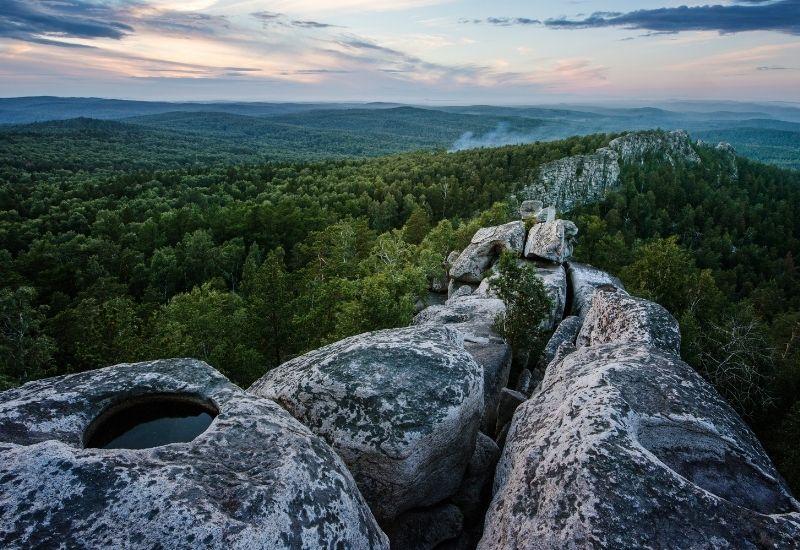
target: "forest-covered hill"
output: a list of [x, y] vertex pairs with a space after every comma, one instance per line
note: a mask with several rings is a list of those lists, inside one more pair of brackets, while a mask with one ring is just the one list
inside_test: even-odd
[[[205, 360], [242, 385], [287, 358], [351, 334], [408, 323], [449, 250], [463, 248], [478, 227], [504, 222], [514, 215], [514, 195], [541, 163], [602, 148], [615, 136], [602, 134], [551, 142], [456, 152], [426, 151], [369, 159], [252, 162], [232, 164], [227, 150], [215, 151], [213, 132], [181, 140], [172, 130], [137, 124], [84, 120], [35, 124], [2, 136], [0, 143], [0, 376], [4, 385], [121, 362], [168, 356], [192, 356]], [[622, 170], [622, 186], [600, 203], [570, 213], [581, 229], [577, 258], [621, 275], [628, 289], [662, 303], [681, 320], [685, 357], [733, 403], [762, 437], [785, 476], [800, 489], [800, 286], [795, 260], [800, 252], [800, 173], [739, 159], [736, 179], [721, 152], [700, 146], [701, 165], [671, 165], [656, 157]], [[333, 114], [314, 131], [328, 131], [329, 120], [342, 125]]]
[[[51, 137], [60, 148], [97, 150], [99, 146], [84, 130], [93, 123], [113, 145], [109, 158], [128, 157], [142, 165], [157, 157], [152, 167], [203, 166], [212, 163], [232, 163], [375, 156], [425, 149], [462, 149], [564, 139], [569, 136], [651, 129], [685, 129], [704, 139], [729, 141], [743, 156], [789, 168], [800, 168], [800, 107], [780, 104], [696, 103], [673, 103], [658, 107], [575, 105], [541, 106], [406, 106], [384, 103], [175, 103], [76, 98], [0, 98], [0, 154], [4, 149], [16, 156], [16, 144], [23, 140], [25, 148], [37, 147], [37, 141], [28, 139], [31, 134]], [[135, 151], [141, 143], [153, 150], [146, 155], [137, 155]], [[135, 125], [154, 131], [150, 134], [135, 131], [126, 126]], [[50, 153], [46, 150], [37, 155], [43, 158]]]

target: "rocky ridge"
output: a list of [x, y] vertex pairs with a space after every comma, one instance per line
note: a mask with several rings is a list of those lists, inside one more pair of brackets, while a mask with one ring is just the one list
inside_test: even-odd
[[[479, 230], [467, 248], [447, 256], [448, 280], [435, 281], [435, 290], [448, 292], [446, 303], [421, 310], [410, 327], [357, 335], [296, 358], [269, 372], [244, 393], [206, 364], [188, 359], [126, 365], [42, 381], [0, 394], [0, 518], [0, 544], [10, 548], [50, 546], [77, 541], [84, 547], [293, 548], [622, 548], [791, 548], [800, 538], [800, 508], [753, 434], [714, 389], [680, 359], [680, 332], [676, 321], [662, 306], [628, 294], [614, 276], [570, 259], [577, 227], [556, 217], [553, 196], [545, 192], [522, 204], [519, 221]], [[213, 403], [219, 412], [208, 429], [192, 441], [139, 450], [86, 448], [86, 431], [111, 405], [149, 393], [187, 395]], [[533, 266], [552, 299], [553, 309], [541, 328], [554, 331], [541, 357], [531, 357], [523, 371], [511, 378], [511, 350], [492, 326], [506, 305], [493, 295], [490, 283], [500, 252], [514, 252], [521, 264]], [[612, 168], [604, 162], [633, 162], [666, 147], [668, 162], [696, 162], [687, 136], [675, 133], [646, 139], [624, 136], [599, 153], [597, 175]], [[570, 196], [569, 185], [582, 186], [583, 168], [567, 168], [559, 178], [573, 178], [562, 188], [565, 204], [591, 196]]]
[[[597, 149], [594, 153], [571, 156], [546, 163], [539, 167], [530, 184], [524, 187], [519, 194], [523, 199], [536, 199], [552, 205], [562, 211], [569, 211], [575, 206], [600, 200], [607, 191], [615, 189], [620, 183], [621, 169], [623, 165], [641, 163], [648, 158], [656, 156], [671, 164], [698, 164], [702, 161], [694, 149], [691, 139], [684, 130], [669, 131], [645, 131], [628, 133], [611, 141], [608, 146]], [[734, 149], [728, 143], [720, 143], [715, 149], [724, 153], [729, 161], [729, 172], [732, 178], [737, 177]]]

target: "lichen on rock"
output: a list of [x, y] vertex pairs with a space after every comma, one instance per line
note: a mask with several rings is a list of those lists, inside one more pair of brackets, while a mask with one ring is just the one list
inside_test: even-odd
[[493, 501], [487, 514], [480, 549], [608, 547], [621, 548], [792, 548], [800, 538], [800, 504], [792, 496], [751, 431], [708, 383], [675, 355], [654, 348], [621, 343], [612, 343], [578, 349], [549, 366], [540, 390], [516, 410], [495, 477]]
[[[0, 545], [4, 548], [312, 548], [388, 548], [388, 543], [343, 462], [327, 444], [273, 402], [247, 394], [203, 362], [186, 358], [115, 366], [93, 371], [37, 381], [0, 394]], [[191, 395], [211, 401], [220, 411], [208, 429], [192, 441], [145, 449], [99, 449], [83, 447], [84, 433], [92, 421], [117, 402], [153, 394]]]
[[388, 523], [406, 510], [437, 503], [455, 492], [470, 459], [483, 409], [483, 371], [464, 347], [460, 333], [447, 327], [426, 325], [372, 332], [348, 338], [291, 360], [270, 371], [248, 389], [253, 394], [275, 400], [305, 425], [328, 442], [347, 464], [367, 502], [380, 521]]

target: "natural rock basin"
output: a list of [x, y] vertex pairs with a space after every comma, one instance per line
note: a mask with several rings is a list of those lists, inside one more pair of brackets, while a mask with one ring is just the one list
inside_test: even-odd
[[219, 412], [214, 405], [208, 401], [195, 396], [182, 394], [150, 394], [113, 405], [107, 409], [92, 422], [84, 436], [85, 448], [122, 449], [146, 449], [174, 443], [183, 443], [191, 441], [206, 430]]

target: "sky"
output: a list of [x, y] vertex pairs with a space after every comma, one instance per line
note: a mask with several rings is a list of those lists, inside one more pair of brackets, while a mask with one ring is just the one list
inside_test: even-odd
[[157, 100], [208, 101], [378, 101], [430, 104], [529, 104], [591, 101], [696, 99], [800, 102], [800, 0], [720, 0], [712, 4], [667, 1], [589, 0], [551, 1], [347, 0], [0, 0], [0, 96], [58, 95]]

